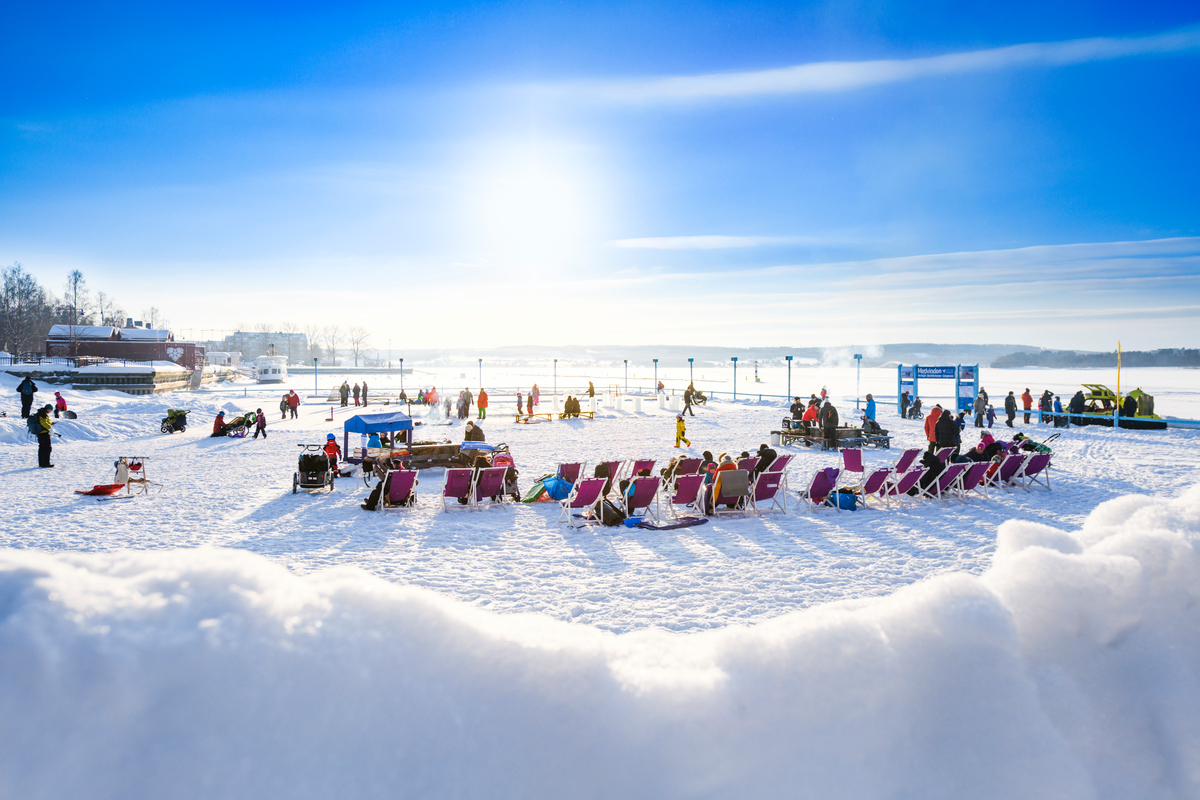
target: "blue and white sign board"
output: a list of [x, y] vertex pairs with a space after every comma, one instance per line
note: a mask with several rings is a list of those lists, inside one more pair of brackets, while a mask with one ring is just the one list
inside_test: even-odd
[[933, 366], [909, 365], [900, 364], [898, 369], [897, 407], [900, 411], [899, 397], [907, 390], [910, 402], [919, 396], [919, 383], [921, 379], [934, 380], [954, 380], [957, 410], [971, 410], [973, 402], [979, 391], [979, 365]]

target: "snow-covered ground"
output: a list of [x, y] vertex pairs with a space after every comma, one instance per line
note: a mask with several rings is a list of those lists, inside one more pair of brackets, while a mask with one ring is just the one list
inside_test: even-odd
[[[339, 432], [348, 412], [307, 402], [298, 421], [278, 421], [278, 388], [218, 386], [209, 391], [152, 397], [70, 392], [79, 420], [58, 423], [54, 470], [40, 470], [20, 417], [0, 418], [0, 470], [6, 483], [0, 567], [0, 796], [177, 796], [736, 797], [809, 795], [827, 797], [1200, 797], [1200, 512], [1198, 432], [1071, 429], [1055, 444], [1052, 491], [995, 491], [991, 499], [846, 512], [798, 510], [671, 531], [565, 528], [550, 503], [442, 513], [438, 497], [442, 470], [423, 471], [415, 510], [364, 513], [362, 481], [341, 480], [333, 494], [290, 494], [298, 444]], [[521, 489], [562, 460], [673, 456], [673, 413], [608, 411], [596, 419], [515, 426], [503, 397], [484, 424], [489, 442], [508, 442], [521, 470]], [[780, 424], [780, 402], [716, 402], [687, 418], [694, 451], [752, 451]], [[120, 455], [149, 457], [150, 477], [165, 485], [155, 497], [100, 502], [71, 492], [109, 479]], [[267, 441], [207, 438], [214, 411], [259, 407], [271, 416]], [[871, 466], [923, 442], [919, 426], [883, 410], [880, 421], [897, 436], [897, 449], [866, 452]], [[1200, 395], [1200, 373], [1179, 370], [1150, 392], [1187, 402]], [[837, 457], [794, 446], [791, 489]], [[193, 410], [188, 433], [164, 436], [156, 429], [168, 406]], [[1000, 378], [988, 370], [983, 384], [993, 393], [1024, 388], [1032, 370]], [[456, 425], [423, 428], [435, 437], [461, 435]], [[1074, 372], [1052, 390], [1069, 393], [1082, 379]], [[16, 379], [0, 375], [0, 390], [13, 399]], [[1051, 428], [1017, 424], [1037, 437]]]

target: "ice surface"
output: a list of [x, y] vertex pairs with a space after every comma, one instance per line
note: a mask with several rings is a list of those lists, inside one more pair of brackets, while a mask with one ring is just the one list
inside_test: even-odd
[[255, 554], [226, 549], [98, 554], [4, 551], [0, 556], [0, 716], [6, 736], [0, 752], [0, 790], [11, 797], [665, 797], [982, 798], [1195, 797], [1200, 788], [1200, 490], [1174, 500], [1144, 498], [1135, 510], [1123, 499], [1097, 509], [1078, 532], [1053, 531], [1031, 522], [1005, 523], [994, 564], [980, 576], [947, 575], [926, 580], [884, 598], [824, 605], [760, 623], [680, 636], [651, 629], [616, 635], [535, 615], [497, 614], [345, 567], [302, 577]]

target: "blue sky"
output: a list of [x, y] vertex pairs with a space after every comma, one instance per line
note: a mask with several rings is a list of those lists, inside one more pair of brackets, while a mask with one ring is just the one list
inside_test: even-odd
[[0, 27], [7, 32], [0, 99], [0, 263], [19, 261], [54, 289], [74, 267], [134, 312], [156, 305], [177, 328], [194, 334], [267, 321], [368, 326], [377, 344], [419, 347], [563, 342], [831, 346], [879, 341], [1008, 342], [1093, 349], [1197, 346], [1200, 312], [1200, 9], [1193, 4], [1013, 4], [968, 11], [949, 3], [842, 2], [775, 4], [493, 4], [191, 5], [4, 7]]

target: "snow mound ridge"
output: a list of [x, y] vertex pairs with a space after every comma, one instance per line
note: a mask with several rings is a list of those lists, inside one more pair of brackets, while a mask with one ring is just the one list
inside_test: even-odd
[[981, 798], [1196, 797], [1200, 790], [1200, 500], [1199, 488], [1176, 500], [1129, 496], [1099, 506], [1076, 533], [1018, 521], [1002, 524], [994, 565], [982, 576], [951, 575], [927, 580], [879, 600], [844, 602], [797, 612], [760, 624], [682, 636], [646, 630], [617, 635], [532, 615], [499, 615], [343, 568], [303, 578], [247, 552], [211, 549], [93, 555], [0, 551], [0, 711], [6, 743], [0, 750], [0, 794], [17, 797], [672, 797]]

